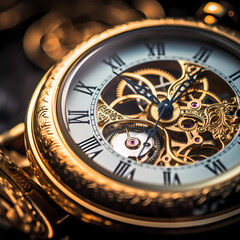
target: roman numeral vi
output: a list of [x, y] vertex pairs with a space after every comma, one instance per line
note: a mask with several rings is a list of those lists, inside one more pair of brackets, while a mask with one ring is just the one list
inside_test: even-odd
[[177, 173], [172, 173], [169, 169], [168, 171], [164, 171], [163, 174], [163, 179], [164, 185], [180, 185], [181, 183], [179, 176]]

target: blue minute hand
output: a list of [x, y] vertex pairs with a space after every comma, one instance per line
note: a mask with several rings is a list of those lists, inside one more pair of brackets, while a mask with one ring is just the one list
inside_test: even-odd
[[156, 129], [159, 122], [164, 112], [168, 106], [168, 102], [165, 102], [165, 100], [161, 102], [159, 106], [159, 115], [158, 119], [153, 127], [149, 129], [148, 134], [148, 135], [145, 142], [144, 141], [143, 146], [142, 148], [138, 155], [138, 157], [141, 156], [142, 153], [147, 145], [149, 140], [156, 134], [157, 130], [158, 129]]
[[137, 84], [131, 81], [120, 74], [116, 73], [118, 72], [113, 71], [114, 75], [115, 74], [123, 80], [127, 82], [130, 86], [131, 85], [136, 92], [137, 93], [143, 96], [147, 99], [153, 103], [157, 104], [158, 106], [160, 103], [160, 102], [157, 97], [153, 94], [152, 93], [152, 92], [145, 87]]
[[191, 83], [196, 81], [196, 80], [195, 76], [204, 68], [201, 68], [193, 74], [191, 75], [187, 74], [187, 79], [182, 82], [174, 93], [170, 100], [167, 98], [161, 102], [158, 106], [159, 117], [158, 118], [155, 124], [152, 128], [149, 129], [148, 134], [146, 140], [143, 144], [143, 146], [139, 154], [138, 153], [138, 158], [143, 152], [143, 151], [147, 145], [148, 141], [156, 134], [157, 130], [157, 126], [161, 118], [166, 117], [172, 116], [172, 113], [174, 109], [172, 104], [176, 101], [188, 90], [191, 85]]

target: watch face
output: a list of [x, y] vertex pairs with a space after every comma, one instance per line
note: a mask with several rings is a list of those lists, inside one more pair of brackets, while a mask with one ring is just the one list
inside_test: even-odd
[[[239, 103], [240, 71], [239, 46], [222, 37], [207, 31], [180, 26], [157, 26], [153, 27], [142, 28], [116, 35], [94, 46], [83, 56], [79, 60], [68, 74], [62, 88], [61, 101], [61, 113], [65, 127], [71, 138], [70, 144], [77, 146], [76, 152], [81, 151], [89, 157], [84, 160], [94, 168], [110, 177], [135, 185], [155, 189], [160, 186], [181, 185], [190, 185], [210, 180], [236, 167], [240, 162], [238, 155], [240, 150], [238, 133], [240, 116]], [[165, 110], [161, 112], [160, 103], [166, 99], [170, 99], [172, 108], [169, 113]], [[190, 86], [184, 87], [188, 81]]]
[[240, 94], [240, 55], [239, 40], [236, 36], [216, 28], [189, 21], [165, 19], [161, 20], [148, 20], [127, 24], [107, 31], [78, 46], [49, 71], [44, 77], [33, 96], [27, 116], [26, 140], [29, 157], [36, 169], [40, 182], [60, 205], [69, 212], [82, 219], [82, 207], [107, 220], [109, 224], [115, 221], [132, 225], [156, 228], [185, 229], [219, 223], [223, 220], [235, 218], [239, 213], [239, 184], [240, 160], [239, 156], [240, 144], [239, 134], [240, 120], [239, 100]]

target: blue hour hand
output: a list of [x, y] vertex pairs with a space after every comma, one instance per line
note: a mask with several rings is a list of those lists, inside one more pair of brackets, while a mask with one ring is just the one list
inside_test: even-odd
[[157, 97], [153, 94], [152, 93], [152, 92], [145, 87], [137, 84], [131, 81], [125, 77], [120, 74], [116, 73], [118, 72], [113, 71], [114, 75], [115, 74], [130, 85], [138, 94], [143, 96], [150, 101], [155, 104], [160, 105], [160, 102]]
[[181, 83], [178, 87], [177, 89], [172, 96], [170, 100], [171, 103], [173, 103], [179, 99], [180, 98], [181, 98], [184, 93], [187, 92], [187, 91], [191, 85], [192, 82], [196, 82], [196, 80], [195, 76], [201, 72], [203, 68], [201, 68], [192, 74], [187, 74], [187, 79], [181, 82]]
[[159, 105], [158, 103], [158, 108], [159, 116], [155, 124], [152, 128], [149, 129], [148, 134], [146, 140], [143, 144], [143, 146], [138, 156], [139, 158], [143, 152], [143, 151], [147, 145], [150, 138], [151, 139], [157, 132], [157, 126], [161, 118], [165, 118], [166, 119], [171, 117], [174, 110], [173, 105], [174, 102], [181, 98], [183, 94], [187, 92], [187, 91], [191, 85], [191, 83], [196, 81], [196, 80], [195, 76], [200, 72], [201, 72], [203, 68], [200, 68], [198, 71], [193, 74], [190, 75], [190, 74], [187, 75], [187, 79], [182, 82], [174, 93], [170, 100], [167, 98], [160, 103]]

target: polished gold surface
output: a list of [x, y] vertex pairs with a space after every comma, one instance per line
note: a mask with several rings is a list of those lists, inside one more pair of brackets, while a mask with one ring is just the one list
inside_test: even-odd
[[51, 238], [53, 235], [53, 227], [56, 222], [60, 220], [58, 216], [51, 206], [51, 203], [47, 201], [47, 198], [44, 198], [45, 194], [43, 190], [34, 182], [29, 178], [27, 174], [14, 164], [8, 156], [7, 154], [0, 150], [0, 217], [3, 222], [8, 225], [16, 227], [26, 233], [34, 237], [47, 237]]
[[[212, 32], [240, 44], [240, 40], [235, 33], [227, 32], [216, 27], [212, 27], [199, 22], [181, 20], [165, 19], [159, 20], [148, 20], [130, 23], [108, 30], [79, 45], [54, 66], [44, 77], [35, 92], [31, 101], [28, 112], [26, 122], [26, 142], [27, 154], [32, 163], [35, 172], [44, 189], [48, 192], [53, 199], [66, 210], [77, 217], [82, 218], [86, 209], [97, 215], [111, 220], [147, 227], [182, 228], [214, 223], [239, 214], [239, 206], [226, 212], [221, 212], [217, 215], [207, 215], [203, 218], [199, 217], [183, 219], [176, 219], [170, 222], [165, 219], [142, 217], [131, 214], [122, 213], [116, 210], [111, 210], [111, 207], [117, 202], [135, 209], [144, 209], [153, 204], [157, 203], [167, 208], [173, 206], [185, 206], [186, 204], [193, 207], [210, 201], [214, 197], [225, 198], [230, 195], [232, 191], [239, 189], [240, 175], [239, 177], [240, 165], [218, 177], [213, 178], [207, 182], [203, 182], [195, 184], [182, 186], [161, 187], [157, 189], [153, 189], [135, 184], [131, 186], [126, 182], [117, 178], [111, 179], [95, 170], [84, 161], [85, 156], [80, 154], [78, 157], [68, 144], [66, 137], [63, 132], [61, 124], [58, 120], [58, 99], [59, 89], [64, 80], [65, 73], [73, 66], [76, 59], [80, 57], [89, 49], [96, 44], [101, 42], [108, 38], [124, 32], [140, 28], [155, 26], [184, 26]], [[103, 104], [99, 111], [99, 117], [103, 118], [100, 122], [108, 121], [113, 116], [122, 118], [122, 116], [118, 116], [111, 108]], [[96, 198], [104, 198], [105, 206], [102, 206], [92, 200], [86, 200], [82, 193], [82, 189], [86, 190], [90, 197], [93, 192]], [[225, 103], [220, 103], [222, 107], [228, 104], [236, 104], [234, 99]], [[181, 114], [185, 120], [186, 113], [181, 112], [176, 114], [176, 121]], [[206, 121], [204, 127], [209, 128], [213, 126]], [[205, 89], [200, 95], [203, 96], [209, 94]], [[190, 160], [187, 153], [182, 159]], [[215, 137], [219, 138], [219, 134], [217, 131]], [[220, 108], [217, 106], [217, 111], [221, 112]], [[106, 115], [106, 110], [112, 114]], [[128, 99], [123, 98], [119, 103]], [[154, 109], [151, 117], [154, 117]], [[182, 154], [179, 151], [178, 157]], [[212, 111], [211, 107], [207, 110]], [[176, 155], [170, 154], [176, 158]]]

